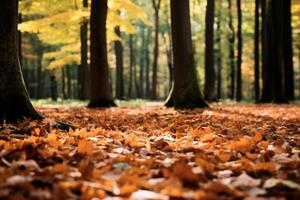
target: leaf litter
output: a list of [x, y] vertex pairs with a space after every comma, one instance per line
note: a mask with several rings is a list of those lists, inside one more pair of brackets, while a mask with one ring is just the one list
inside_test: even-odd
[[[202, 109], [177, 111], [156, 106], [149, 106], [138, 108], [89, 109], [82, 107], [71, 106], [43, 107], [37, 108], [47, 118], [41, 122], [25, 119], [17, 124], [3, 124], [0, 129], [0, 199], [163, 199], [300, 199], [300, 107], [293, 105], [216, 105], [209, 110]], [[70, 122], [78, 128], [65, 131], [53, 126], [56, 120]], [[24, 137], [9, 137], [16, 133]]]

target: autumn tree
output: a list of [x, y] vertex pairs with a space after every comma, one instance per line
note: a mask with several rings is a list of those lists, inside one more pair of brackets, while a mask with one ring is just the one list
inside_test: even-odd
[[236, 81], [237, 79], [236, 88], [236, 99], [237, 101], [241, 101], [242, 99], [242, 47], [243, 43], [242, 39], [242, 9], [241, 0], [237, 0], [237, 4], [238, 26], [237, 32], [238, 44], [237, 51], [238, 49], [237, 62], [237, 74]]
[[90, 27], [91, 31], [90, 39], [91, 47], [90, 51], [91, 53], [91, 67], [90, 77], [91, 81], [90, 90], [90, 100], [89, 107], [105, 107], [116, 106], [112, 98], [112, 92], [110, 87], [109, 78], [109, 74], [107, 52], [106, 26], [107, 12], [108, 9], [107, 4], [107, 0], [92, 0], [91, 7]]
[[22, 75], [19, 58], [17, 43], [17, 39], [18, 9], [18, 1], [14, 1], [0, 0], [0, 68], [0, 80], [1, 84], [0, 89], [0, 120], [15, 121], [23, 117], [29, 117], [33, 119], [41, 119], [41, 116], [36, 112], [31, 103], [26, 89]]
[[215, 1], [213, 0], [207, 0], [206, 16], [206, 20], [205, 27], [206, 25], [205, 36], [205, 82], [204, 95], [206, 100], [211, 101], [215, 96], [215, 79], [214, 52], [214, 31]]
[[[267, 46], [263, 48], [267, 50], [267, 54], [264, 56], [263, 69], [263, 90], [261, 102], [265, 102], [283, 103], [287, 102], [285, 90], [285, 78], [286, 68], [285, 66], [287, 62], [284, 52], [285, 50], [285, 37], [286, 31], [285, 33], [286, 26], [284, 17], [286, 10], [282, 8], [284, 8], [284, 2], [272, 0], [267, 3], [264, 0], [262, 6], [264, 16], [266, 19], [265, 23], [267, 28], [263, 43]], [[293, 78], [292, 76], [288, 78]]]
[[255, 98], [256, 102], [258, 102], [260, 97], [260, 85], [259, 81], [260, 77], [260, 55], [259, 50], [260, 50], [259, 46], [260, 30], [259, 25], [260, 25], [259, 21], [260, 17], [259, 13], [260, 3], [261, 0], [255, 0], [255, 27], [254, 46], [254, 51], [255, 69], [255, 79], [254, 86]]
[[198, 82], [197, 75], [197, 71], [194, 63], [192, 42], [191, 33], [191, 28], [189, 8], [189, 1], [184, 0], [182, 1], [175, 0], [171, 0], [171, 15], [172, 37], [173, 51], [174, 69], [174, 82], [173, 87], [165, 105], [169, 107], [182, 108], [188, 108], [207, 107], [207, 104], [203, 98]]
[[[116, 58], [116, 98], [121, 99], [125, 98], [124, 97], [124, 72], [123, 53], [123, 46], [122, 41], [118, 40], [117, 39], [114, 43], [115, 52]], [[121, 35], [120, 26], [116, 26], [118, 27], [115, 27], [115, 33], [120, 39], [121, 37]]]
[[[88, 81], [87, 81], [89, 76], [88, 71], [89, 73], [88, 64], [88, 19], [84, 18], [83, 19], [80, 26], [80, 44], [81, 48], [80, 52], [80, 63], [78, 71], [78, 80], [79, 84], [78, 89], [78, 93], [79, 99], [87, 99], [88, 97]], [[82, 3], [84, 8], [88, 8], [88, 0], [83, 0], [83, 2]]]
[[161, 0], [152, 0], [152, 5], [154, 9], [155, 17], [155, 34], [154, 39], [153, 64], [152, 83], [152, 94], [151, 98], [154, 99], [158, 98], [157, 97], [157, 77], [158, 65], [159, 47], [159, 19], [160, 21], [159, 15]]
[[234, 99], [235, 95], [235, 71], [236, 73], [235, 66], [235, 51], [234, 47], [235, 41], [235, 32], [233, 24], [232, 7], [232, 0], [228, 0], [228, 16], [229, 14], [228, 26], [230, 30], [228, 34], [229, 52], [229, 67], [230, 65], [229, 71], [230, 71], [228, 79], [229, 79], [228, 82], [228, 96], [230, 99]]

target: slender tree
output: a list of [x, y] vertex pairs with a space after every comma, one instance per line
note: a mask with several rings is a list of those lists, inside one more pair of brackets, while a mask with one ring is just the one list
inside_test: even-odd
[[207, 0], [206, 16], [206, 20], [205, 26], [206, 24], [205, 37], [205, 80], [204, 95], [206, 100], [211, 101], [215, 98], [215, 77], [214, 48], [214, 28], [215, 4], [215, 0]]
[[228, 35], [229, 49], [229, 58], [230, 66], [229, 81], [227, 81], [231, 84], [228, 84], [229, 98], [234, 99], [235, 95], [235, 55], [234, 51], [235, 37], [235, 32], [233, 24], [232, 7], [232, 1], [230, 0], [228, 0], [228, 11], [229, 17], [228, 24], [230, 31]]
[[134, 63], [133, 46], [133, 36], [134, 35], [130, 34], [129, 39], [129, 60], [130, 58], [129, 63], [129, 80], [128, 93], [128, 97], [131, 98], [133, 97], [132, 90], [133, 92], [133, 75], [134, 77], [133, 71], [134, 73], [133, 68]]
[[221, 33], [222, 35], [221, 29], [222, 11], [222, 0], [220, 0], [218, 3], [219, 7], [218, 8], [217, 25], [217, 36], [216, 40], [217, 46], [217, 52], [216, 50], [217, 56], [216, 60], [217, 62], [217, 71], [218, 69], [217, 78], [217, 98], [220, 99], [222, 98], [222, 67], [223, 69], [222, 62], [222, 38]]
[[155, 100], [157, 97], [157, 77], [158, 65], [159, 47], [159, 24], [160, 26], [159, 19], [160, 21], [159, 15], [161, 0], [152, 0], [152, 5], [154, 9], [155, 17], [155, 30], [154, 43], [153, 60], [153, 64], [152, 83], [152, 94], [151, 99]]
[[[78, 89], [79, 99], [83, 100], [88, 98], [88, 82], [89, 76], [88, 71], [89, 73], [88, 58], [88, 19], [84, 18], [81, 23], [80, 30], [80, 39], [81, 57], [80, 62], [81, 62], [78, 68]], [[83, 0], [82, 3], [84, 8], [88, 8], [88, 0]]]
[[90, 24], [91, 34], [90, 38], [91, 42], [91, 68], [90, 77], [91, 83], [90, 90], [90, 100], [89, 107], [106, 107], [115, 106], [115, 104], [112, 97], [112, 93], [109, 81], [109, 74], [107, 52], [107, 48], [106, 41], [107, 43], [106, 32], [106, 23], [108, 7], [107, 6], [107, 0], [92, 0], [91, 5], [91, 13]]
[[173, 87], [165, 105], [169, 107], [182, 108], [189, 108], [206, 107], [208, 106], [203, 97], [200, 90], [198, 82], [196, 68], [194, 63], [193, 52], [193, 48], [191, 34], [190, 14], [189, 5], [189, 1], [185, 0], [177, 1], [179, 0], [171, 0], [171, 16], [172, 32], [172, 36], [174, 67], [174, 82]]
[[284, 26], [283, 31], [283, 38], [284, 38], [283, 42], [283, 46], [284, 50], [283, 49], [284, 59], [284, 85], [285, 95], [288, 101], [289, 100], [293, 100], [295, 99], [295, 95], [294, 88], [295, 90], [294, 81], [294, 76], [293, 55], [292, 34], [291, 12], [291, 0], [284, 0], [283, 3], [283, 20]]
[[[114, 42], [115, 53], [116, 57], [116, 98], [119, 99], [124, 99], [124, 72], [123, 53], [123, 45], [121, 41], [118, 40]], [[115, 34], [120, 38], [121, 38], [121, 34], [120, 27], [118, 26], [116, 27], [115, 28]]]
[[150, 78], [150, 56], [149, 47], [151, 40], [150, 42], [151, 34], [151, 28], [148, 28], [147, 33], [146, 45], [145, 50], [145, 58], [146, 74], [146, 89], [145, 94], [146, 92], [145, 96], [148, 98], [152, 97], [151, 96], [151, 88], [150, 83], [151, 85]]
[[238, 24], [237, 36], [238, 40], [238, 44], [237, 67], [237, 74], [236, 95], [236, 99], [237, 101], [241, 101], [242, 99], [242, 47], [243, 43], [242, 39], [242, 13], [241, 0], [237, 0]]
[[255, 68], [255, 81], [254, 85], [255, 93], [255, 98], [256, 102], [258, 102], [260, 97], [260, 85], [259, 81], [260, 77], [260, 56], [259, 49], [260, 51], [259, 45], [260, 33], [259, 35], [260, 28], [259, 17], [260, 19], [259, 14], [260, 0], [255, 0], [255, 33], [254, 46], [254, 50]]
[[0, 80], [1, 84], [0, 87], [0, 120], [16, 121], [24, 117], [30, 117], [33, 119], [41, 119], [42, 117], [36, 112], [31, 103], [26, 89], [22, 75], [19, 58], [18, 49], [17, 33], [18, 15], [18, 1], [14, 0], [10, 1], [4, 0], [0, 0], [0, 68]]

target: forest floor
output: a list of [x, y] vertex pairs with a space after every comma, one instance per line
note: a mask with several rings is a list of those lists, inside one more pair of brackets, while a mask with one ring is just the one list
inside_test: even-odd
[[[255, 105], [251, 104], [237, 105], [212, 105], [211, 109], [201, 109], [177, 111], [165, 108], [158, 104], [153, 103], [134, 107], [122, 107], [107, 109], [88, 109], [82, 106], [41, 105], [37, 109], [47, 118], [41, 122], [26, 120], [14, 125], [5, 123], [0, 130], [0, 199], [93, 199], [149, 199], [300, 199], [300, 105]], [[78, 128], [66, 131], [55, 128], [55, 120], [71, 122]]]

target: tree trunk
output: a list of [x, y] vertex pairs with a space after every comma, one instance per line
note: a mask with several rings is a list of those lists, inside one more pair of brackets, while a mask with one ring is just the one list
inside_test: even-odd
[[89, 107], [106, 107], [115, 106], [112, 97], [112, 93], [109, 82], [109, 74], [107, 52], [106, 25], [107, 13], [108, 9], [107, 4], [107, 0], [92, 0], [91, 7], [91, 16], [90, 20], [91, 36], [90, 35], [91, 43], [91, 64], [90, 68], [91, 70], [90, 75], [91, 85], [90, 100]]
[[236, 95], [236, 99], [237, 101], [241, 101], [242, 99], [242, 47], [243, 43], [242, 38], [242, 15], [241, 0], [237, 0], [237, 4], [238, 20], [238, 30], [237, 34], [238, 38], [238, 47], [237, 64], [237, 82]]
[[206, 42], [205, 51], [205, 82], [204, 95], [206, 100], [208, 101], [212, 101], [215, 97], [215, 77], [214, 48], [214, 28], [215, 4], [215, 0], [207, 0], [206, 16], [206, 20], [205, 26], [206, 24], [205, 37], [205, 44]]
[[189, 108], [206, 107], [208, 106], [203, 97], [200, 90], [197, 77], [197, 73], [196, 68], [194, 62], [193, 54], [193, 50], [190, 19], [189, 1], [185, 1], [171, 0], [171, 12], [172, 34], [173, 51], [174, 67], [174, 84], [171, 92], [165, 105], [169, 107], [182, 108]]
[[42, 118], [34, 109], [30, 102], [29, 98], [24, 82], [22, 75], [19, 59], [18, 49], [17, 44], [17, 35], [18, 13], [18, 1], [14, 1], [0, 0], [0, 68], [0, 83], [1, 81], [0, 90], [0, 119], [1, 121], [5, 120], [14, 122], [23, 117], [30, 117], [33, 119], [40, 119]]
[[152, 0], [152, 4], [154, 9], [155, 15], [155, 30], [154, 43], [153, 60], [153, 64], [152, 83], [152, 94], [151, 99], [154, 100], [157, 98], [157, 77], [158, 65], [159, 47], [159, 15], [161, 0]]
[[[43, 71], [42, 67], [43, 69], [42, 63], [43, 55], [43, 51], [41, 47], [39, 46], [37, 50], [37, 62], [36, 60], [37, 64], [37, 98], [39, 99], [43, 98], [44, 85], [43, 82], [44, 82], [43, 79]], [[40, 45], [39, 43], [38, 45]]]
[[286, 101], [284, 89], [284, 78], [283, 74], [284, 70], [284, 51], [283, 53], [284, 48], [283, 41], [285, 40], [283, 32], [284, 32], [283, 8], [283, 1], [275, 1], [273, 0], [270, 7], [271, 9], [271, 15], [272, 19], [271, 22], [272, 28], [270, 36], [272, 46], [270, 52], [271, 53], [269, 59], [271, 59], [270, 65], [273, 67], [274, 75], [273, 80], [274, 78], [274, 94], [273, 101], [276, 103], [285, 103]]
[[228, 89], [230, 92], [230, 99], [234, 99], [235, 95], [235, 55], [234, 51], [235, 37], [235, 32], [233, 24], [232, 9], [232, 1], [230, 0], [228, 0], [228, 7], [229, 17], [229, 21], [228, 25], [229, 25], [230, 32], [228, 36], [229, 46], [229, 51], [230, 69], [230, 75], [229, 79], [230, 84], [228, 88]]
[[[78, 69], [78, 82], [79, 80], [78, 89], [78, 95], [79, 99], [84, 100], [88, 98], [88, 81], [87, 83], [88, 77], [89, 68], [88, 63], [88, 19], [83, 19], [82, 23], [80, 27], [80, 34], [81, 54], [81, 62]], [[84, 8], [88, 8], [88, 0], [83, 0], [83, 6]]]
[[67, 95], [68, 99], [72, 99], [71, 82], [71, 66], [66, 66], [66, 70], [67, 84]]
[[[123, 54], [123, 45], [121, 41], [115, 41], [114, 43], [116, 59], [116, 98], [119, 99], [124, 99], [124, 78], [123, 80], [124, 75]], [[119, 37], [121, 38], [121, 34], [120, 27], [116, 27], [115, 30], [115, 34]]]
[[146, 50], [145, 55], [146, 56], [145, 61], [146, 59], [145, 63], [146, 67], [146, 95], [145, 93], [146, 98], [150, 98], [151, 96], [150, 78], [150, 56], [149, 47], [150, 43], [151, 29], [149, 28], [148, 30], [146, 44], [146, 48], [145, 46]]
[[145, 52], [146, 54], [145, 45], [146, 41], [145, 32], [145, 27], [146, 26], [142, 25], [141, 32], [141, 40], [140, 55], [139, 65], [140, 67], [139, 79], [140, 93], [141, 98], [144, 98], [145, 96], [144, 87], [145, 83], [144, 78], [145, 60]]
[[255, 88], [255, 101], [258, 102], [260, 97], [260, 82], [259, 84], [260, 76], [260, 56], [259, 49], [260, 51], [259, 44], [260, 37], [259, 30], [260, 25], [259, 22], [259, 10], [260, 0], [255, 0], [255, 36], [254, 49], [255, 67], [255, 84], [254, 82]]
[[295, 89], [294, 82], [293, 55], [292, 34], [291, 13], [291, 0], [284, 0], [283, 3], [283, 7], [282, 9], [284, 13], [283, 17], [284, 23], [284, 27], [283, 29], [284, 33], [283, 39], [284, 37], [283, 44], [284, 48], [283, 52], [284, 56], [284, 83], [285, 89], [284, 87], [285, 93], [285, 97], [286, 95], [287, 100], [294, 100], [295, 98], [294, 87]]
[[130, 53], [129, 58], [130, 58], [129, 63], [129, 80], [128, 93], [128, 97], [131, 98], [132, 98], [133, 94], [132, 96], [133, 82], [133, 61], [134, 57], [133, 52], [133, 36], [132, 33], [129, 37], [129, 55]]
[[61, 69], [61, 73], [62, 87], [62, 91], [63, 99], [67, 99], [67, 97], [65, 89], [65, 69], [63, 66]]
[[268, 41], [268, 37], [270, 29], [270, 25], [269, 24], [270, 18], [267, 9], [267, 0], [261, 0], [261, 7], [262, 25], [261, 23], [262, 35], [261, 39], [262, 47], [262, 70], [263, 86], [261, 98], [260, 102], [264, 103], [267, 102], [271, 102], [273, 94], [273, 87], [272, 70], [269, 64], [269, 58], [268, 60], [269, 54], [269, 50], [271, 50], [267, 47], [269, 46]]
[[50, 79], [51, 93], [51, 98], [53, 101], [57, 101], [57, 82], [55, 72], [54, 70], [50, 75]]
[[222, 10], [222, 0], [220, 0], [219, 3], [218, 15], [217, 22], [217, 37], [216, 41], [218, 45], [217, 52], [217, 67], [218, 71], [217, 80], [217, 96], [218, 100], [222, 98], [222, 59], [221, 42], [221, 28]]

